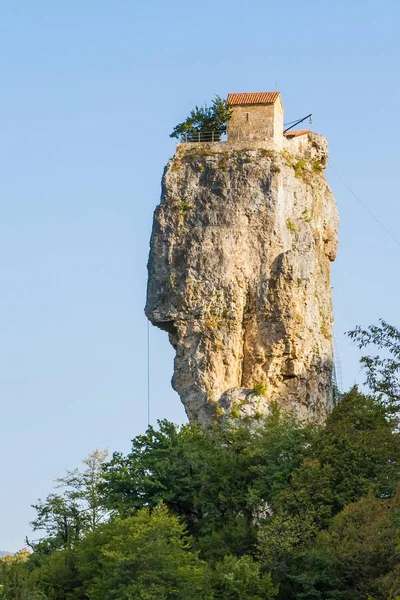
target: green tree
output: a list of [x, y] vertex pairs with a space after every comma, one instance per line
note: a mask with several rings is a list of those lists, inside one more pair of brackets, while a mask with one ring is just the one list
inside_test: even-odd
[[245, 553], [246, 539], [251, 543], [252, 537], [249, 525], [250, 518], [245, 493], [247, 488], [245, 482], [252, 476], [248, 470], [249, 459], [245, 451], [252, 433], [246, 428], [216, 428], [209, 433], [199, 427], [188, 425], [178, 427], [166, 421], [161, 421], [158, 430], [150, 427], [145, 435], [134, 438], [131, 452], [126, 457], [115, 453], [105, 472], [105, 494], [108, 499], [109, 507], [123, 515], [127, 515], [144, 506], [152, 508], [162, 501], [175, 514], [182, 517], [191, 534], [196, 537], [196, 543], [218, 559], [234, 546], [240, 546]]
[[394, 599], [400, 592], [400, 581], [398, 577], [400, 564], [400, 556], [398, 550], [398, 544], [400, 517], [400, 492], [390, 500], [380, 500], [371, 495], [345, 507], [333, 520], [327, 530], [319, 533], [312, 549], [303, 548], [294, 561], [295, 567], [290, 577], [293, 586], [292, 590], [293, 598], [302, 598], [310, 600], [315, 598], [353, 600], [365, 600], [370, 597], [380, 600]]
[[380, 318], [379, 325], [372, 325], [365, 329], [358, 326], [347, 334], [357, 343], [360, 349], [368, 347], [375, 347], [381, 352], [374, 356], [368, 355], [362, 357], [360, 362], [365, 369], [367, 378], [366, 382], [374, 395], [383, 402], [390, 412], [398, 412], [400, 405], [400, 381], [399, 377], [400, 369], [400, 333], [395, 327]]
[[25, 600], [32, 591], [32, 587], [29, 576], [29, 571], [27, 565], [29, 557], [29, 552], [26, 548], [14, 554], [0, 557], [0, 600]]
[[291, 484], [281, 496], [280, 502], [290, 514], [309, 513], [311, 509], [319, 526], [325, 527], [333, 516], [342, 510], [344, 506], [360, 499], [371, 491], [378, 497], [391, 497], [400, 481], [400, 435], [395, 422], [389, 418], [382, 404], [373, 398], [359, 393], [356, 387], [344, 395], [341, 400], [328, 417], [325, 426], [310, 446], [309, 456], [304, 459], [300, 467], [294, 470], [291, 475]]
[[278, 407], [273, 405], [270, 413], [263, 421], [260, 427], [255, 428], [252, 433], [250, 442], [246, 452], [251, 459], [250, 469], [251, 473], [251, 479], [248, 491], [248, 498], [251, 505], [260, 509], [268, 503], [273, 508], [274, 500], [280, 497], [281, 493], [290, 485], [292, 474], [302, 463], [306, 456], [312, 456], [311, 445], [321, 431], [320, 427], [310, 423], [301, 422], [291, 413], [284, 413]]
[[75, 548], [69, 549], [55, 549], [45, 556], [39, 552], [34, 552], [29, 561], [30, 579], [30, 584], [35, 591], [36, 596], [27, 597], [26, 600], [40, 599], [43, 600], [87, 600], [80, 575], [78, 571], [77, 556]]
[[191, 597], [202, 599], [208, 598], [207, 567], [191, 549], [191, 540], [185, 533], [185, 528], [176, 517], [169, 514], [165, 506], [160, 505], [151, 511], [144, 509], [139, 510], [135, 515], [124, 519], [118, 518], [100, 526], [96, 531], [87, 535], [80, 545], [78, 551], [79, 567], [87, 596], [92, 600], [185, 600]]
[[71, 549], [86, 531], [94, 530], [98, 524], [104, 520], [108, 513], [102, 498], [101, 487], [103, 467], [108, 451], [95, 449], [83, 462], [84, 466], [83, 470], [76, 469], [72, 471], [67, 471], [65, 476], [56, 480], [58, 488], [63, 488], [63, 494], [50, 493], [44, 501], [40, 499], [33, 507], [36, 511], [36, 517], [31, 523], [33, 531], [43, 531], [45, 535], [38, 542], [28, 543], [38, 551], [48, 552], [54, 549]]
[[280, 586], [279, 598], [286, 600], [301, 598], [340, 598], [340, 578], [338, 579], [335, 556], [316, 542], [320, 533], [329, 528], [337, 515], [341, 515], [343, 510], [371, 494], [379, 501], [385, 501], [395, 496], [397, 487], [400, 483], [400, 437], [396, 424], [380, 401], [360, 393], [355, 387], [345, 395], [329, 415], [325, 426], [317, 430], [302, 458], [300, 465], [293, 468], [289, 474], [289, 483], [272, 500], [270, 513], [260, 524], [258, 532], [258, 551], [263, 568], [272, 573], [273, 581]]
[[93, 531], [99, 523], [105, 520], [108, 514], [107, 510], [104, 506], [104, 500], [101, 492], [103, 480], [103, 466], [108, 455], [108, 450], [101, 450], [97, 449], [88, 455], [88, 457], [82, 460], [85, 469], [81, 470], [77, 468], [72, 471], [68, 471], [64, 477], [57, 479], [57, 488], [64, 488], [64, 497], [73, 502], [78, 502], [82, 510], [85, 514], [89, 528]]
[[37, 552], [47, 553], [53, 550], [60, 549], [70, 549], [81, 538], [83, 533], [89, 529], [89, 519], [87, 514], [81, 510], [79, 503], [75, 501], [56, 494], [49, 494], [43, 502], [40, 498], [37, 504], [31, 506], [36, 510], [36, 518], [30, 523], [33, 531], [43, 531], [45, 535], [36, 542], [27, 542]]
[[216, 564], [212, 577], [213, 599], [218, 600], [271, 600], [275, 598], [278, 591], [277, 587], [273, 585], [270, 574], [261, 573], [260, 565], [251, 556], [245, 556], [238, 558], [231, 556], [226, 556], [221, 562]]
[[[218, 141], [221, 135], [226, 133], [227, 123], [231, 117], [232, 111], [225, 100], [216, 95], [210, 107], [206, 104], [201, 107], [196, 106], [190, 113], [186, 120], [176, 126], [169, 137], [178, 138], [183, 141], [209, 141], [213, 140]], [[211, 137], [213, 132], [214, 138]]]
[[128, 515], [143, 506], [154, 507], [162, 500], [172, 512], [183, 517], [188, 528], [203, 556], [218, 562], [226, 554], [241, 555], [253, 551], [256, 541], [256, 524], [263, 514], [266, 504], [281, 490], [289, 485], [291, 471], [299, 465], [314, 433], [314, 428], [299, 423], [291, 417], [274, 410], [260, 427], [253, 429], [240, 425], [216, 425], [210, 432], [188, 424], [180, 428], [162, 420], [158, 430], [150, 427], [145, 435], [134, 438], [131, 452], [126, 456], [116, 453], [105, 469], [105, 494], [110, 509], [116, 510], [122, 515]]
[[302, 548], [306, 545], [312, 545], [318, 530], [315, 521], [315, 513], [312, 509], [308, 513], [303, 509], [297, 514], [291, 514], [285, 513], [282, 509], [272, 514], [270, 519], [266, 520], [259, 529], [257, 538], [258, 544], [258, 556], [266, 570], [270, 570], [276, 573], [286, 573], [298, 549]]
[[159, 430], [150, 426], [144, 435], [137, 436], [132, 442], [131, 452], [126, 456], [116, 452], [109, 463], [105, 465], [104, 478], [104, 494], [109, 508], [124, 516], [128, 516], [138, 509], [146, 506], [152, 508], [163, 502], [174, 512], [184, 517], [188, 524], [197, 519], [197, 509], [195, 505], [196, 493], [200, 483], [202, 465], [210, 451], [210, 441], [199, 427], [187, 425], [180, 427], [165, 420], [159, 422]]

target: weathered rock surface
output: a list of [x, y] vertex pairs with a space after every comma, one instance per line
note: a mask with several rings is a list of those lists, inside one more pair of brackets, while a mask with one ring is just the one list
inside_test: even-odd
[[190, 420], [206, 422], [220, 415], [244, 417], [266, 412], [272, 400], [294, 411], [303, 419], [323, 420], [332, 397], [332, 311], [329, 263], [336, 257], [338, 217], [335, 201], [323, 174], [327, 161], [326, 140], [319, 135], [310, 134], [285, 143], [285, 149], [276, 153], [261, 142], [252, 144], [250, 149], [225, 143], [203, 144], [181, 144], [166, 168], [163, 179], [161, 202], [155, 212], [148, 269], [149, 273], [146, 315], [153, 324], [167, 331], [176, 353], [172, 385], [179, 394]]

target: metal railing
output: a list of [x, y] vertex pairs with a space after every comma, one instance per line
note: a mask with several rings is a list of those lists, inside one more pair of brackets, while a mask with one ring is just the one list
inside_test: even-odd
[[216, 131], [210, 132], [196, 132], [184, 134], [181, 135], [180, 141], [186, 143], [217, 142], [226, 141], [226, 134], [221, 133]]

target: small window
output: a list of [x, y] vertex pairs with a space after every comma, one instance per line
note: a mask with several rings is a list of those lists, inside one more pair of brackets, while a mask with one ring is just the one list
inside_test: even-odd
[[249, 119], [249, 113], [248, 112], [244, 113], [246, 114], [246, 120], [248, 123]]

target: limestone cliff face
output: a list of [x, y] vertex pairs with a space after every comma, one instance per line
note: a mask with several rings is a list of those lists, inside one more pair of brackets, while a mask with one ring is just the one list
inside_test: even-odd
[[285, 142], [284, 150], [274, 151], [261, 142], [238, 146], [225, 143], [179, 145], [174, 157], [167, 165], [163, 179], [161, 202], [155, 212], [148, 269], [149, 273], [146, 315], [153, 324], [167, 331], [176, 354], [172, 385], [179, 394], [190, 420], [206, 422], [218, 415], [235, 418], [265, 413], [273, 400], [283, 407], [294, 409], [301, 418], [322, 421], [332, 397], [332, 311], [329, 263], [336, 257], [338, 217], [335, 201], [324, 177], [327, 156], [326, 139], [313, 133]]

